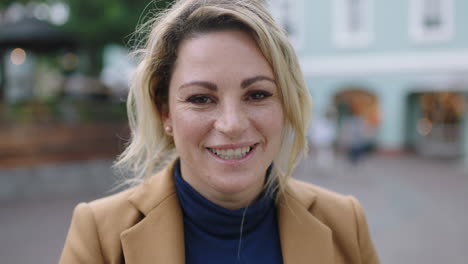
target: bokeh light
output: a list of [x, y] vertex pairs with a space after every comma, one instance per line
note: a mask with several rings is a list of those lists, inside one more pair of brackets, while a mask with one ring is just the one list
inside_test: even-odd
[[11, 52], [10, 57], [11, 63], [15, 65], [19, 65], [23, 64], [26, 60], [27, 55], [26, 54], [25, 50], [21, 48], [16, 48]]
[[432, 123], [429, 119], [425, 118], [422, 118], [418, 120], [417, 125], [417, 130], [420, 135], [425, 136], [429, 135], [432, 130]]
[[51, 16], [50, 15], [50, 20], [53, 24], [58, 25], [62, 25], [66, 23], [68, 21], [70, 13], [69, 6], [64, 3], [60, 2], [55, 2], [57, 3], [52, 4], [50, 8]]
[[40, 20], [45, 20], [49, 19], [50, 15], [50, 8], [47, 4], [43, 3], [39, 3], [41, 4], [37, 4], [34, 8], [33, 13], [36, 18]]

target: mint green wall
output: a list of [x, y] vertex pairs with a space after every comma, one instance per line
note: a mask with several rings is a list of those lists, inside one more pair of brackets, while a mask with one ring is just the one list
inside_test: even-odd
[[405, 132], [404, 136], [405, 141], [405, 145], [412, 146], [410, 147], [415, 147], [415, 144], [418, 139], [418, 133], [416, 128], [418, 120], [422, 117], [422, 113], [418, 103], [419, 97], [417, 94], [410, 94], [405, 98], [407, 99], [406, 104], [407, 108], [405, 110], [404, 122]]
[[337, 48], [333, 43], [332, 0], [321, 0], [311, 1], [301, 0], [305, 2], [305, 41], [298, 53], [302, 56], [322, 56], [369, 53], [390, 52], [415, 52], [433, 50], [462, 49], [468, 48], [468, 30], [466, 30], [468, 23], [468, 0], [454, 0], [454, 10], [455, 14], [454, 29], [455, 33], [453, 39], [447, 42], [433, 43], [416, 43], [410, 39], [408, 31], [409, 25], [409, 0], [394, 0], [390, 1], [374, 0], [374, 27], [373, 34], [374, 40], [368, 47], [362, 48]]
[[[464, 126], [463, 132], [464, 138], [463, 136], [464, 147], [464, 151], [465, 159], [467, 162], [466, 166], [467, 165], [468, 167], [468, 106], [466, 103], [465, 105], [465, 113], [463, 122]], [[468, 93], [466, 94], [465, 95], [465, 102], [468, 102]]]
[[301, 50], [299, 51], [299, 55], [324, 55], [332, 53], [331, 44], [332, 36], [331, 11], [331, 0], [321, 0], [311, 1], [301, 0], [304, 1], [305, 13], [305, 35]]
[[[454, 0], [454, 9], [455, 15], [453, 39], [447, 42], [418, 44], [411, 40], [408, 32], [409, 24], [409, 0], [396, 0], [390, 1], [374, 0], [374, 21], [373, 42], [366, 48], [337, 48], [333, 43], [332, 0], [318, 0], [314, 1], [300, 0], [304, 1], [305, 11], [305, 37], [298, 54], [301, 58], [316, 58], [337, 57], [341, 55], [375, 54], [376, 55], [388, 53], [403, 53], [439, 51], [455, 51], [461, 49], [468, 50], [468, 17], [467, 13], [468, 7], [468, 0]], [[328, 76], [324, 77], [306, 76], [306, 81], [314, 101], [314, 114], [322, 114], [328, 106], [333, 103], [334, 96], [343, 89], [350, 86], [357, 86], [366, 88], [378, 97], [382, 119], [378, 137], [378, 143], [381, 147], [391, 149], [403, 147], [413, 136], [407, 127], [408, 118], [415, 120], [415, 116], [408, 117], [408, 95], [412, 93], [422, 84], [426, 83], [436, 73], [432, 72], [425, 74], [395, 74], [389, 73], [381, 75], [369, 75], [351, 77], [347, 76]], [[468, 158], [468, 108], [465, 120], [464, 147]]]

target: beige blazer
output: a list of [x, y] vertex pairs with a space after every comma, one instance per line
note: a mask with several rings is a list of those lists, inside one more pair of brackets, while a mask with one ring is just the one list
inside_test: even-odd
[[[75, 209], [68, 234], [60, 260], [62, 264], [94, 263], [161, 264], [181, 264], [185, 263], [184, 248], [183, 217], [176, 193], [173, 177], [173, 164], [151, 178], [146, 183], [129, 189], [114, 195], [88, 203], [81, 203]], [[380, 263], [371, 240], [363, 210], [357, 200], [352, 197], [345, 197], [318, 187], [291, 179], [286, 192], [278, 201], [278, 220], [283, 260], [285, 264], [308, 264], [316, 263], [325, 264], [340, 263], [345, 264], [362, 263], [371, 264]]]

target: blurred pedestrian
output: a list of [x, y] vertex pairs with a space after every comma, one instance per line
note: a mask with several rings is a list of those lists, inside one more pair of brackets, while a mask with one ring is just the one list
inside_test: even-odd
[[364, 157], [374, 149], [374, 145], [373, 141], [375, 132], [373, 128], [367, 121], [365, 117], [358, 115], [350, 115], [345, 118], [342, 127], [342, 133], [343, 141], [347, 155], [348, 159], [353, 165], [357, 165]]
[[[263, 1], [251, 0], [181, 0], [154, 22], [130, 91], [128, 102], [132, 139], [117, 164], [132, 169], [136, 177], [132, 181], [141, 183], [122, 192], [93, 202], [80, 204], [76, 207], [60, 263], [338, 263], [379, 263], [378, 258], [370, 238], [363, 210], [356, 198], [340, 195], [316, 186], [293, 180], [291, 176], [298, 158], [307, 151], [306, 129], [310, 110], [310, 100], [295, 54], [284, 32], [275, 23], [263, 5]], [[165, 166], [163, 170], [155, 174], [157, 165]]]
[[336, 131], [337, 127], [336, 112], [334, 109], [330, 108], [323, 116], [319, 115], [315, 117], [312, 121], [311, 128], [309, 132], [309, 137], [312, 146], [315, 150], [314, 154], [318, 166], [323, 169], [328, 169], [332, 168], [335, 162], [334, 145], [336, 138]]

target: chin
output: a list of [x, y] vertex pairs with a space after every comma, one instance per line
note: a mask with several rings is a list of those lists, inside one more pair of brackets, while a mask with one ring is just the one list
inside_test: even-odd
[[218, 192], [223, 193], [230, 195], [234, 195], [238, 194], [249, 193], [255, 190], [257, 185], [260, 193], [264, 182], [264, 178], [260, 179], [254, 179], [255, 176], [251, 175], [250, 176], [245, 174], [239, 175], [226, 175], [217, 179], [213, 179], [212, 183], [214, 188], [218, 190]]

